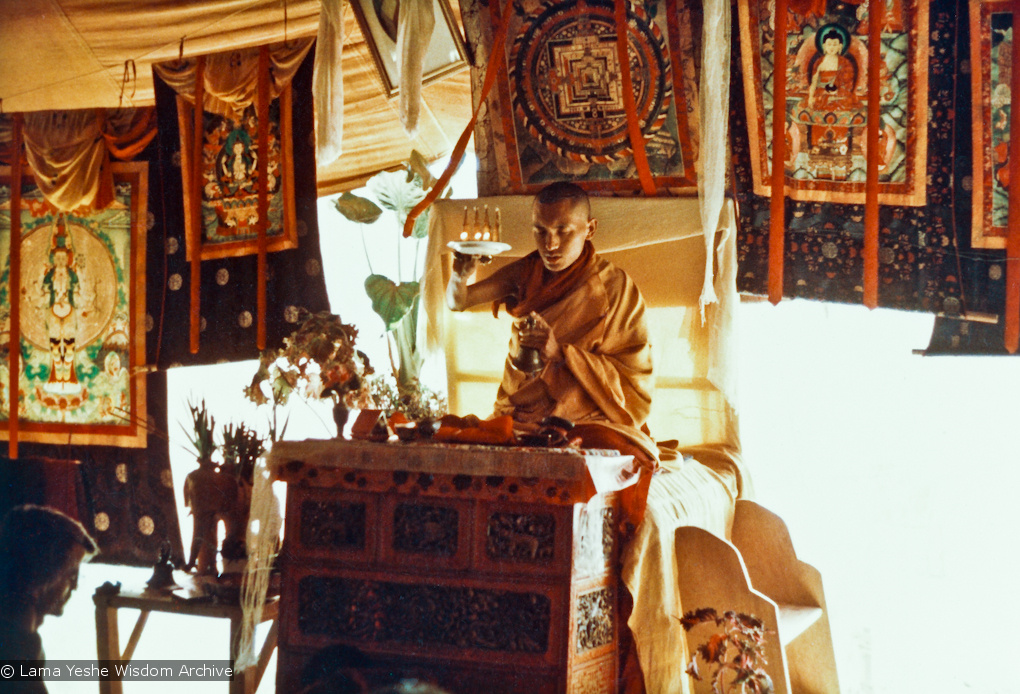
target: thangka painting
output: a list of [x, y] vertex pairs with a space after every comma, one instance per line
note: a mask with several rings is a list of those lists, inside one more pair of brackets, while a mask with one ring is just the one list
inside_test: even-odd
[[[145, 364], [145, 283], [147, 163], [117, 163], [113, 165], [115, 200], [103, 210], [58, 212], [46, 202], [30, 176], [22, 180], [20, 259], [20, 288], [11, 292], [11, 169], [0, 169], [0, 349], [0, 421], [6, 424], [11, 418], [9, 355], [12, 295], [20, 302], [20, 339], [18, 423], [19, 439], [26, 441], [142, 447], [146, 445], [146, 408], [145, 375], [139, 367]], [[4, 425], [0, 438], [9, 437]]]
[[[200, 191], [193, 190], [193, 145], [194, 115], [193, 106], [178, 96], [177, 102], [181, 139], [181, 161], [185, 210], [190, 210], [195, 195], [200, 198], [201, 211], [200, 258], [208, 259], [257, 254], [257, 236], [259, 188], [264, 185], [268, 194], [267, 248], [270, 252], [297, 247], [293, 185], [291, 127], [291, 89], [288, 85], [279, 97], [270, 102], [269, 142], [265, 147], [259, 143], [256, 109], [253, 103], [237, 119], [204, 111], [201, 171], [202, 186]], [[267, 175], [264, 183], [259, 180], [259, 157], [267, 158]], [[192, 214], [185, 213], [186, 239], [193, 239]], [[194, 250], [189, 243], [186, 257], [191, 260]]]
[[[640, 186], [628, 127], [613, 0], [545, 0], [526, 12], [514, 11], [508, 27], [504, 74], [500, 77], [498, 94], [490, 95], [490, 114], [502, 114], [501, 122], [490, 117], [493, 150], [480, 149], [481, 169], [495, 168], [499, 182], [480, 186], [492, 193], [530, 193], [553, 181], [571, 180], [590, 190], [637, 190]], [[652, 0], [627, 4], [627, 52], [633, 88], [636, 115], [642, 131], [651, 176], [659, 188], [694, 190], [697, 119], [693, 46], [688, 5], [674, 0]], [[490, 2], [482, 11], [498, 15], [498, 5]], [[488, 34], [500, 17], [489, 16]]]
[[1005, 0], [976, 0], [970, 3], [970, 24], [972, 83], [973, 191], [972, 246], [976, 248], [1003, 249], [1006, 243], [1010, 165], [1011, 55], [1012, 47], [1012, 3]]
[[[781, 42], [787, 55], [786, 96], [782, 111], [786, 126], [785, 194], [794, 200], [864, 204], [867, 167], [868, 84], [868, 0], [789, 0], [788, 34]], [[928, 0], [887, 0], [881, 36], [879, 152], [879, 203], [892, 205], [923, 206], [925, 202], [928, 106]], [[773, 96], [774, 4], [765, 0], [739, 2], [742, 63], [754, 192], [767, 197], [771, 192]]]

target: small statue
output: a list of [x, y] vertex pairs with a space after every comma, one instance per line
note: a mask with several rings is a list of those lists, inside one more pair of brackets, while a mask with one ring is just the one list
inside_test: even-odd
[[156, 590], [160, 590], [173, 587], [177, 587], [172, 574], [174, 568], [170, 560], [170, 544], [167, 540], [161, 544], [158, 558], [153, 568], [153, 573], [146, 583], [149, 588]]
[[218, 524], [221, 519], [227, 526], [226, 531], [227, 537], [234, 537], [237, 532], [243, 537], [244, 527], [236, 528], [235, 517], [241, 494], [236, 478], [220, 471], [210, 459], [199, 459], [199, 468], [186, 477], [184, 485], [184, 502], [191, 510], [194, 520], [194, 531], [187, 570], [194, 568], [200, 575], [218, 575], [217, 556], [219, 547]]

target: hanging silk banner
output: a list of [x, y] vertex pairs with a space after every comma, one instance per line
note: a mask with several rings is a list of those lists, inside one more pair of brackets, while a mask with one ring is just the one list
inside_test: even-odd
[[[268, 222], [266, 233], [270, 253], [298, 246], [293, 200], [293, 179], [290, 129], [291, 125], [291, 90], [289, 84], [270, 105], [268, 142], [259, 142], [259, 122], [254, 104], [249, 106], [235, 118], [207, 112], [203, 114], [202, 159], [199, 163], [202, 186], [197, 192], [190, 176], [183, 176], [186, 210], [198, 199], [201, 211], [200, 256], [203, 260], [253, 254], [258, 250], [258, 208], [259, 190], [263, 187], [268, 195]], [[193, 171], [194, 108], [183, 97], [177, 98], [182, 144], [182, 170]], [[265, 158], [267, 172], [264, 183], [259, 176], [259, 158]], [[185, 217], [188, 230], [187, 238], [193, 238], [191, 215]], [[195, 251], [190, 244], [186, 250], [190, 260]]]
[[[531, 193], [553, 181], [570, 180], [590, 190], [612, 191], [661, 190], [692, 192], [696, 188], [697, 110], [693, 46], [689, 8], [672, 0], [651, 0], [642, 4], [624, 3], [618, 9], [615, 0], [545, 0], [532, 11], [512, 14], [507, 29], [508, 42], [502, 59], [506, 67], [476, 128], [480, 194]], [[478, 3], [478, 33], [489, 40], [499, 19], [490, 15], [490, 7]], [[625, 54], [618, 44], [616, 11], [626, 14]], [[634, 145], [635, 136], [643, 143], [644, 161]], [[628, 120], [629, 95], [633, 94], [633, 121]], [[476, 68], [474, 74], [476, 93], [482, 71]], [[624, 90], [624, 70], [633, 89]], [[621, 54], [630, 63], [621, 68]]]
[[1011, 60], [1013, 19], [1011, 0], [978, 0], [970, 3], [970, 47], [972, 71], [972, 155], [973, 159], [972, 192], [973, 197], [971, 243], [973, 248], [1002, 249], [1006, 248], [1010, 173]]
[[[786, 60], [784, 169], [787, 195], [794, 200], [864, 204], [867, 164], [868, 74], [868, 25], [867, 2], [856, 0], [840, 3], [823, 0], [790, 0], [784, 44]], [[881, 34], [879, 158], [879, 203], [906, 206], [925, 206], [928, 108], [928, 0], [888, 0]], [[754, 193], [769, 197], [772, 187], [770, 166], [773, 137], [773, 89], [774, 21], [770, 2], [751, 0], [739, 4], [742, 64]]]
[[[145, 271], [148, 164], [144, 163], [113, 163], [114, 199], [106, 208], [60, 212], [47, 202], [36, 184], [23, 182], [20, 209], [12, 210], [10, 168], [0, 169], [0, 228], [0, 316], [0, 345], [6, 347], [11, 326], [12, 295], [19, 296], [20, 360], [17, 415], [20, 440], [50, 443], [145, 447], [147, 440], [145, 373], [140, 367], [145, 364]], [[11, 214], [20, 215], [20, 289], [11, 292]], [[11, 415], [9, 353], [0, 362], [0, 422], [7, 422]], [[8, 436], [6, 427], [0, 431], [0, 439]]]

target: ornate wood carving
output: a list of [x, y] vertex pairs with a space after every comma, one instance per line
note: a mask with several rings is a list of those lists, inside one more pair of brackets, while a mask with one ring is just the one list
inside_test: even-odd
[[361, 503], [327, 502], [311, 500], [305, 500], [301, 506], [301, 516], [300, 537], [302, 545], [307, 547], [353, 549], [363, 549], [365, 545], [366, 529], [366, 505]]
[[540, 593], [507, 591], [466, 587], [407, 584], [327, 576], [305, 576], [298, 584], [298, 628], [302, 633], [354, 640], [411, 644], [417, 647], [437, 646], [507, 652], [544, 653], [548, 649], [551, 618], [550, 598]]
[[575, 564], [579, 571], [591, 575], [602, 573], [607, 565], [613, 560], [615, 547], [614, 510], [610, 507], [601, 507], [591, 510], [587, 507], [581, 511], [579, 522], [579, 542]]
[[605, 587], [578, 596], [576, 614], [576, 649], [579, 654], [612, 643], [614, 635], [614, 596], [611, 588]]
[[398, 551], [449, 556], [456, 554], [458, 543], [458, 530], [459, 514], [457, 509], [443, 506], [424, 505], [413, 503], [401, 503], [394, 508], [393, 523], [393, 548]]
[[614, 667], [615, 661], [611, 658], [606, 658], [593, 666], [576, 672], [569, 690], [569, 694], [601, 694], [613, 690], [614, 685], [617, 674]]
[[555, 518], [550, 514], [525, 514], [502, 512], [488, 515], [486, 553], [490, 558], [523, 561], [546, 562], [554, 558]]

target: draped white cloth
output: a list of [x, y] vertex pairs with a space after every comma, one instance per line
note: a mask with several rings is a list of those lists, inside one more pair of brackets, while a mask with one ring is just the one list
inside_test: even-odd
[[344, 91], [341, 53], [344, 37], [343, 14], [344, 0], [322, 0], [314, 61], [313, 88], [315, 103], [315, 121], [317, 165], [326, 165], [335, 161], [342, 153]]
[[[203, 84], [203, 110], [229, 118], [237, 119], [256, 99], [258, 80], [257, 68], [260, 49], [256, 47], [210, 54], [206, 56]], [[270, 46], [270, 89], [271, 99], [277, 98], [289, 84], [313, 43], [312, 39], [301, 39]], [[170, 87], [188, 102], [193, 103], [194, 99], [197, 61], [191, 57], [183, 60], [154, 65], [153, 69]]]
[[417, 132], [421, 103], [421, 93], [425, 57], [435, 25], [434, 6], [433, 0], [401, 0], [398, 20], [397, 39], [397, 52], [399, 60], [399, 114], [401, 122], [409, 137], [414, 137]]
[[45, 199], [62, 211], [105, 206], [112, 200], [112, 173], [110, 165], [110, 148], [116, 153], [121, 146], [141, 148], [152, 136], [155, 126], [145, 127], [150, 115], [142, 110], [130, 108], [117, 110], [93, 109], [66, 111], [41, 111], [25, 114], [23, 134], [28, 167]]
[[705, 306], [717, 300], [713, 285], [713, 254], [716, 225], [723, 204], [726, 182], [727, 150], [727, 130], [729, 107], [731, 17], [730, 0], [704, 0], [702, 67], [699, 92], [700, 126], [699, 185], [700, 217], [705, 234], [706, 252], [705, 280], [700, 303], [703, 312]]

